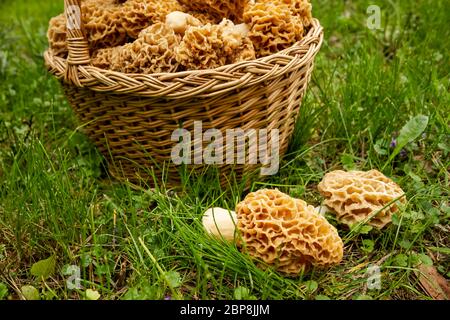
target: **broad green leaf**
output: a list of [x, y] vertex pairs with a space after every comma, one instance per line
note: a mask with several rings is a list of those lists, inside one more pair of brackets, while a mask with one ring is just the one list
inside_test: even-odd
[[354, 300], [373, 300], [373, 298], [371, 296], [367, 295], [359, 295], [355, 297], [354, 296]]
[[249, 289], [248, 288], [239, 286], [240, 287], [235, 288], [234, 293], [234, 298], [237, 300], [243, 300], [247, 299], [250, 293]]
[[45, 300], [49, 300], [58, 299], [58, 296], [52, 291], [45, 291], [41, 294], [43, 295], [43, 299]]
[[89, 300], [98, 300], [100, 298], [100, 294], [96, 291], [91, 289], [87, 289], [85, 293], [86, 299]]
[[397, 139], [397, 145], [393, 152], [384, 166], [383, 169], [394, 159], [407, 144], [412, 142], [418, 138], [425, 130], [428, 124], [429, 117], [424, 115], [417, 115], [408, 121], [400, 131], [400, 133]]
[[361, 226], [358, 233], [361, 234], [368, 234], [373, 228], [372, 226], [368, 225], [365, 225]]
[[136, 286], [129, 289], [126, 294], [121, 298], [124, 300], [159, 300], [162, 293], [159, 291], [164, 290], [164, 289], [158, 286], [151, 286], [148, 284], [143, 284]]
[[362, 242], [363, 246], [361, 248], [364, 252], [369, 253], [371, 253], [374, 249], [375, 242], [373, 240], [369, 239], [363, 239]]
[[375, 152], [379, 155], [385, 155], [389, 152], [385, 149], [384, 145], [385, 143], [386, 142], [382, 139], [379, 140], [378, 139], [374, 145], [374, 148]]
[[310, 292], [311, 293], [315, 292], [318, 288], [318, 284], [317, 282], [313, 280], [309, 280], [304, 283], [306, 287], [306, 290]]
[[425, 219], [425, 215], [421, 212], [415, 211], [411, 211], [410, 214], [411, 219], [416, 220], [423, 220]]
[[93, 261], [93, 260], [89, 253], [83, 253], [80, 258], [81, 264], [81, 265], [83, 268], [87, 268]]
[[138, 288], [136, 287], [131, 287], [133, 288], [129, 288], [127, 292], [126, 292], [122, 298], [124, 300], [140, 300], [140, 293]]
[[169, 285], [173, 288], [177, 288], [182, 284], [182, 280], [180, 275], [178, 272], [174, 271], [169, 271], [165, 273], [166, 280], [167, 280]]
[[404, 267], [408, 266], [408, 256], [404, 254], [399, 254], [395, 256], [394, 261], [395, 265], [402, 267]]
[[0, 300], [5, 299], [7, 297], [8, 293], [8, 289], [6, 285], [2, 282], [0, 282]]
[[46, 279], [54, 273], [56, 264], [56, 258], [53, 254], [50, 258], [38, 261], [39, 262], [34, 263], [31, 269], [31, 273], [33, 276], [40, 277]]
[[432, 260], [428, 255], [424, 254], [420, 253], [422, 254], [418, 254], [418, 256], [420, 260], [421, 261], [426, 265], [431, 266], [433, 265], [433, 261]]
[[25, 285], [21, 287], [21, 291], [26, 300], [40, 300], [40, 296], [39, 291], [33, 286], [29, 285]]
[[396, 213], [392, 215], [392, 221], [393, 225], [394, 225], [398, 226], [400, 223], [400, 218], [398, 213]]
[[355, 169], [356, 165], [355, 167], [354, 159], [353, 155], [347, 154], [343, 154], [341, 157], [341, 162], [346, 170], [351, 170]]
[[414, 234], [417, 234], [423, 232], [424, 228], [423, 224], [421, 223], [414, 223], [416, 224], [412, 224], [410, 228], [410, 232]]
[[407, 122], [404, 127], [400, 131], [400, 133], [397, 139], [397, 149], [399, 148], [401, 149], [411, 142], [417, 139], [425, 130], [428, 124], [429, 117], [424, 115], [418, 115]]
[[414, 266], [416, 266], [421, 263], [420, 257], [416, 254], [411, 254], [409, 257], [409, 265]]
[[417, 175], [411, 171], [408, 171], [408, 175], [416, 182], [422, 182], [422, 181], [421, 177]]

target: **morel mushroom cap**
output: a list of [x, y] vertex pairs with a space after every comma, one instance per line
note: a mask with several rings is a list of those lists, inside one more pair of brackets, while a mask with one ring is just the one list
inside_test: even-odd
[[178, 35], [164, 23], [156, 23], [140, 32], [138, 39], [133, 42], [120, 47], [100, 49], [93, 54], [92, 63], [95, 66], [101, 68], [107, 68], [111, 70], [127, 73], [141, 73], [148, 74], [164, 72], [172, 72], [176, 70], [178, 65], [175, 59], [175, 49], [180, 40]]
[[203, 25], [210, 23], [211, 24], [216, 24], [220, 23], [221, 20], [222, 22], [223, 17], [219, 17], [212, 15], [207, 12], [202, 11], [188, 10], [189, 11], [184, 11], [187, 13], [199, 20], [200, 20]]
[[[114, 47], [126, 43], [126, 34], [125, 30], [122, 26], [121, 13], [121, 5], [114, 0], [86, 0], [81, 3], [82, 10], [82, 19], [87, 39], [89, 43], [89, 47], [93, 50], [108, 47]], [[67, 41], [66, 36], [67, 32], [65, 15], [61, 14], [51, 19], [49, 23], [49, 27], [47, 35], [50, 48], [55, 55], [65, 58], [67, 55]]]
[[250, 28], [249, 37], [253, 43], [258, 57], [262, 57], [276, 53], [293, 45], [297, 40], [299, 36], [299, 29], [294, 23], [298, 21], [293, 19], [289, 6], [285, 4], [275, 4], [271, 2], [257, 2], [256, 4], [248, 6], [245, 11], [243, 16], [244, 22], [248, 24]]
[[313, 17], [312, 16], [312, 6], [309, 0], [260, 0], [257, 2], [271, 2], [275, 4], [283, 4], [288, 5], [293, 16], [300, 18], [302, 23], [305, 28], [311, 25]]
[[176, 58], [178, 62], [188, 70], [205, 69], [217, 68], [224, 65], [254, 58], [254, 51], [253, 46], [249, 39], [245, 38], [245, 27], [240, 25], [236, 26], [232, 21], [225, 19], [217, 25], [208, 24], [198, 27], [192, 26], [187, 29], [179, 46], [176, 50]]
[[160, 22], [165, 22], [167, 14], [176, 11], [183, 11], [183, 7], [179, 4], [177, 0], [128, 0], [123, 4], [122, 11], [122, 24], [127, 33], [131, 38], [136, 39], [141, 31], [153, 24]]
[[[336, 230], [325, 218], [315, 211], [314, 207], [301, 200], [293, 198], [277, 190], [264, 189], [250, 194], [236, 206], [237, 226], [241, 241], [237, 244], [252, 257], [275, 267], [278, 271], [291, 276], [295, 276], [313, 266], [324, 267], [339, 263], [343, 256], [343, 243]], [[230, 224], [225, 221], [223, 225], [225, 230], [229, 230]], [[222, 225], [217, 224], [218, 228], [222, 230]], [[216, 216], [216, 222], [221, 220]], [[228, 231], [228, 235], [235, 234]]]
[[182, 41], [176, 51], [176, 60], [188, 70], [204, 69], [215, 68], [226, 64], [226, 58], [223, 52], [223, 41], [221, 35], [222, 28], [218, 25], [214, 25], [209, 24], [199, 27], [191, 27], [187, 29]]
[[190, 10], [199, 11], [203, 11], [215, 16], [219, 18], [225, 18], [232, 19], [237, 21], [241, 21], [244, 8], [248, 0], [179, 0], [180, 3], [184, 5]]
[[339, 221], [350, 226], [369, 219], [368, 224], [380, 229], [391, 222], [392, 216], [398, 209], [398, 202], [405, 203], [404, 191], [395, 183], [377, 170], [371, 170], [367, 172], [359, 171], [353, 171], [347, 172], [338, 170], [326, 174], [318, 186], [318, 190], [325, 198], [324, 204], [334, 212]]
[[166, 17], [166, 25], [171, 28], [177, 33], [180, 34], [184, 34], [186, 30], [189, 26], [198, 26], [202, 25], [201, 21], [189, 14], [183, 12], [177, 11], [176, 11], [169, 13]]
[[121, 14], [121, 6], [115, 0], [102, 0], [100, 1], [90, 0], [82, 2], [82, 12], [84, 24], [84, 28], [89, 42], [90, 48], [95, 50], [99, 48], [112, 47], [126, 43], [126, 30], [122, 27]]
[[62, 14], [57, 16], [50, 19], [49, 24], [47, 35], [49, 46], [53, 54], [57, 56], [66, 57], [68, 52], [66, 36], [67, 32], [66, 25], [66, 17]]
[[336, 230], [325, 218], [316, 212], [313, 206], [308, 205], [305, 201], [293, 198], [277, 190], [263, 189], [248, 195], [236, 208], [239, 229], [246, 248], [250, 255], [272, 265], [276, 265], [278, 270], [286, 274], [295, 275], [313, 266], [324, 267], [339, 263], [343, 256], [343, 243]]

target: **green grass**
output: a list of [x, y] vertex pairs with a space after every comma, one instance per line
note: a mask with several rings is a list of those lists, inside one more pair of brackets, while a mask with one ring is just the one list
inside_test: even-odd
[[[48, 19], [62, 11], [63, 1], [6, 0], [0, 3], [0, 298], [21, 299], [20, 287], [27, 284], [35, 286], [44, 299], [84, 299], [84, 290], [68, 290], [62, 271], [67, 264], [81, 267], [82, 287], [97, 290], [103, 299], [162, 299], [167, 296], [185, 299], [232, 299], [243, 293], [244, 298], [273, 299], [312, 299], [328, 297], [332, 299], [428, 299], [414, 275], [414, 268], [419, 259], [432, 264], [448, 279], [450, 275], [449, 249], [450, 87], [449, 0], [387, 1], [347, 1], [313, 0], [315, 14], [325, 28], [325, 42], [317, 59], [312, 81], [303, 105], [289, 154], [282, 161], [280, 173], [268, 181], [256, 183], [253, 188], [274, 187], [316, 205], [322, 202], [316, 186], [326, 172], [336, 169], [382, 169], [406, 190], [408, 202], [392, 225], [381, 232], [350, 232], [338, 225], [339, 231], [345, 242], [345, 256], [342, 264], [329, 270], [315, 270], [298, 278], [285, 278], [273, 271], [260, 269], [233, 245], [211, 240], [201, 229], [201, 214], [210, 206], [232, 207], [246, 195], [238, 191], [224, 194], [214, 182], [187, 183], [182, 191], [139, 189], [119, 183], [108, 177], [103, 159], [80, 131], [74, 115], [65, 99], [58, 83], [45, 70], [42, 54], [46, 47], [46, 30]], [[420, 114], [429, 116], [428, 126], [423, 134], [392, 159], [390, 143], [410, 118]], [[55, 269], [45, 281], [31, 274], [32, 264], [52, 256], [56, 257]], [[366, 272], [368, 264], [379, 264], [382, 274], [382, 290], [368, 290]], [[383, 30], [368, 30], [366, 8], [372, 4], [380, 4]]]

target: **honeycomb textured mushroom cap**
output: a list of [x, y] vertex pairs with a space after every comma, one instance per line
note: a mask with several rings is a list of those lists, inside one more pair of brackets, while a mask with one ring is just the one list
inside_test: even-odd
[[175, 56], [175, 49], [178, 45], [180, 40], [180, 36], [175, 34], [174, 30], [170, 28], [164, 23], [157, 23], [139, 32], [138, 39], [133, 42], [118, 47], [101, 49], [94, 53], [92, 60], [93, 65], [100, 68], [106, 68], [115, 71], [127, 73], [142, 73], [146, 74], [166, 72], [172, 72], [176, 70], [178, 66]]
[[89, 0], [82, 3], [82, 18], [84, 22], [84, 27], [89, 43], [91, 49], [110, 47], [117, 46], [126, 43], [126, 34], [125, 30], [122, 26], [121, 15], [121, 7], [119, 3], [113, 0]]
[[224, 65], [241, 61], [253, 59], [255, 55], [253, 45], [244, 35], [240, 26], [235, 26], [233, 22], [225, 19], [219, 24], [208, 24], [198, 27], [192, 26], [187, 29], [181, 42], [176, 51], [176, 59], [186, 70], [207, 69], [217, 68]]
[[237, 224], [243, 243], [241, 244], [251, 256], [264, 262], [269, 265], [275, 266], [278, 271], [291, 276], [295, 276], [313, 266], [324, 267], [339, 263], [343, 256], [343, 243], [335, 228], [311, 206], [302, 200], [295, 199], [277, 190], [262, 189], [247, 195], [245, 199], [237, 205], [236, 210], [238, 223]]
[[300, 20], [292, 18], [292, 14], [288, 5], [281, 3], [275, 4], [271, 2], [257, 2], [256, 4], [248, 6], [245, 11], [243, 17], [244, 22], [250, 26], [249, 38], [253, 43], [258, 57], [268, 56], [290, 47], [299, 39], [303, 25], [297, 25]]
[[112, 65], [114, 60], [119, 53], [122, 48], [122, 46], [117, 46], [119, 47], [106, 48], [95, 50], [91, 58], [91, 62], [93, 66], [104, 69], [109, 69], [113, 70], [113, 69]]
[[309, 0], [292, 0], [291, 3], [291, 10], [294, 16], [300, 17], [304, 27], [309, 27], [312, 23], [313, 19], [312, 12], [312, 6]]
[[377, 170], [363, 171], [351, 171], [347, 172], [338, 170], [326, 174], [318, 186], [318, 190], [325, 198], [324, 204], [334, 212], [339, 221], [350, 226], [365, 220], [375, 213], [379, 211], [368, 223], [370, 225], [380, 229], [387, 225], [391, 220], [393, 215], [398, 209], [398, 203], [393, 201], [397, 198], [400, 203], [405, 203], [404, 191], [395, 183]]
[[222, 22], [223, 17], [218, 17], [210, 14], [206, 12], [200, 11], [194, 11], [187, 9], [186, 9], [185, 13], [189, 14], [199, 20], [200, 20], [203, 25], [205, 25], [209, 23], [212, 24], [216, 24], [220, 23], [221, 20]]
[[54, 55], [63, 57], [64, 58], [67, 56], [68, 52], [66, 37], [67, 30], [66, 27], [66, 17], [62, 14], [57, 16], [50, 19], [49, 23], [49, 27], [47, 32], [47, 36], [49, 44], [50, 49]]
[[[113, 47], [126, 43], [126, 34], [125, 30], [122, 26], [121, 9], [121, 4], [115, 0], [86, 0], [81, 3], [83, 25], [90, 48], [94, 51], [101, 48]], [[64, 58], [68, 55], [66, 36], [67, 31], [66, 26], [66, 19], [64, 13], [55, 17], [50, 20], [47, 34], [50, 50], [56, 55]]]
[[244, 10], [248, 0], [180, 0], [178, 1], [190, 10], [207, 12], [207, 13], [220, 19], [225, 18], [234, 20], [236, 22], [241, 22]]
[[183, 11], [183, 8], [177, 0], [127, 0], [122, 6], [121, 12], [122, 16], [121, 20], [123, 28], [125, 29], [129, 37], [134, 39], [138, 38], [140, 32], [151, 25], [160, 22], [165, 22], [167, 14], [176, 11]]
[[312, 5], [309, 0], [258, 0], [258, 2], [271, 2], [275, 4], [283, 4], [288, 5], [293, 16], [300, 18], [302, 23], [304, 27], [309, 27], [311, 24], [313, 19], [312, 14]]

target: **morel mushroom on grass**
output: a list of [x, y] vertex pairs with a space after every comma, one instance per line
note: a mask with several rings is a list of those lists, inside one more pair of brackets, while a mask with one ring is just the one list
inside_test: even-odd
[[367, 172], [361, 171], [351, 171], [347, 172], [338, 170], [326, 174], [318, 186], [318, 190], [325, 198], [324, 204], [333, 211], [340, 222], [350, 226], [367, 220], [367, 224], [380, 229], [391, 222], [393, 213], [397, 212], [399, 203], [406, 203], [403, 190], [395, 183], [377, 170], [371, 170]]
[[236, 206], [236, 213], [218, 208], [208, 210], [203, 218], [204, 227], [210, 234], [222, 236], [227, 240], [235, 240], [240, 248], [254, 258], [274, 267], [280, 272], [290, 276], [295, 276], [313, 267], [327, 267], [339, 263], [343, 256], [343, 243], [335, 228], [311, 206], [302, 200], [295, 199], [277, 190], [264, 189], [249, 194], [245, 199]]

